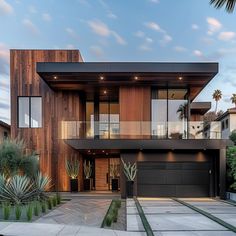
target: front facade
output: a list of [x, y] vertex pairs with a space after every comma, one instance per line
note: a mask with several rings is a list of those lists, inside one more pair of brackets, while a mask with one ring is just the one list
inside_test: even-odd
[[114, 176], [114, 166], [116, 166], [116, 176], [122, 197], [126, 196], [125, 177], [122, 171], [121, 158], [126, 162], [137, 162], [138, 170], [134, 185], [134, 193], [139, 196], [156, 197], [190, 197], [225, 196], [225, 152], [227, 141], [221, 138], [221, 122], [207, 123], [207, 131], [209, 135], [205, 135], [206, 125], [203, 121], [203, 116], [210, 108], [210, 103], [194, 103], [193, 101], [206, 85], [218, 73], [218, 63], [85, 63], [78, 50], [11, 50], [11, 113], [12, 125], [11, 134], [12, 138], [19, 136], [25, 140], [28, 149], [36, 150], [40, 158], [40, 166], [42, 171], [52, 177], [54, 184], [54, 189], [58, 191], [69, 191], [69, 180], [65, 170], [65, 158], [76, 157], [80, 162], [79, 190], [84, 191], [83, 161], [88, 160], [92, 163], [92, 189], [100, 191], [111, 191], [111, 180]]

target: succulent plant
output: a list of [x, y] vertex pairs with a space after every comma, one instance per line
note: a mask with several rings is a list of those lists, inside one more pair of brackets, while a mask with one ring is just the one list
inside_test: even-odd
[[72, 179], [76, 179], [78, 177], [79, 173], [79, 161], [75, 158], [72, 159], [72, 157], [70, 160], [66, 159], [65, 164], [66, 171], [68, 176]]
[[92, 166], [89, 160], [88, 163], [85, 159], [84, 163], [83, 167], [84, 165], [84, 174], [86, 179], [89, 179], [91, 177], [92, 173]]
[[134, 181], [134, 180], [136, 176], [137, 170], [137, 166], [136, 162], [131, 165], [131, 164], [129, 161], [127, 165], [121, 157], [121, 159], [124, 169], [123, 168], [124, 172], [124, 173], [128, 180], [129, 181]]

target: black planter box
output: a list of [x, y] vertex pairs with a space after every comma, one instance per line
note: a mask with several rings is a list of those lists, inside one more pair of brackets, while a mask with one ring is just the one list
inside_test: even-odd
[[119, 179], [116, 178], [112, 179], [112, 191], [118, 191], [118, 180]]
[[88, 179], [85, 178], [84, 181], [84, 191], [91, 191], [91, 179], [90, 178]]
[[127, 181], [126, 184], [126, 194], [127, 198], [133, 198], [133, 187], [134, 181]]
[[78, 179], [70, 179], [70, 188], [71, 192], [78, 192]]

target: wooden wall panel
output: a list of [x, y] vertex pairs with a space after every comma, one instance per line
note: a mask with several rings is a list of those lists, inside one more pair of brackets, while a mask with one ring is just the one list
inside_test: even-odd
[[[77, 151], [71, 148], [61, 140], [58, 139], [58, 126], [62, 120], [80, 120], [83, 116], [84, 107], [79, 93], [75, 92], [53, 92], [44, 81], [40, 78], [36, 72], [36, 62], [79, 62], [83, 60], [78, 50], [11, 50], [10, 55], [11, 92], [11, 137], [14, 138], [18, 136], [24, 139], [28, 150], [36, 150], [40, 155], [40, 166], [42, 171], [52, 177], [54, 183], [54, 187], [56, 190], [65, 191], [69, 190], [69, 179], [66, 174], [65, 169], [65, 158], [69, 157], [73, 155], [81, 159]], [[42, 96], [43, 108], [43, 128], [17, 128], [17, 96]]]
[[150, 137], [150, 132], [151, 110], [151, 89], [149, 86], [141, 87], [130, 87], [124, 86], [126, 87], [120, 87], [119, 95], [120, 111], [120, 122], [121, 120], [120, 126], [121, 138], [146, 138]]

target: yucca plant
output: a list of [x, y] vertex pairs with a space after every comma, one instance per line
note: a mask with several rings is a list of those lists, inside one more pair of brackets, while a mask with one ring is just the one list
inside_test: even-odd
[[92, 167], [90, 161], [87, 162], [85, 159], [83, 166], [84, 168], [84, 174], [86, 179], [89, 179], [91, 177], [92, 173]]
[[53, 209], [52, 208], [52, 201], [50, 197], [47, 199], [47, 205], [49, 210]]
[[71, 179], [76, 179], [78, 177], [79, 173], [79, 161], [75, 158], [73, 159], [69, 159], [71, 160], [66, 159], [65, 162], [65, 166], [67, 174]]
[[44, 175], [40, 172], [39, 171], [34, 180], [34, 186], [36, 190], [36, 193], [38, 200], [45, 200], [47, 197], [45, 193], [45, 191], [47, 191], [51, 186], [51, 182], [52, 182], [51, 178], [45, 175]]
[[33, 184], [29, 178], [25, 176], [21, 176], [17, 175], [9, 179], [9, 180], [6, 184], [1, 187], [0, 197], [1, 197], [3, 201], [8, 201], [14, 204], [21, 204], [33, 199], [35, 196], [36, 191], [34, 187], [33, 188]]
[[22, 205], [18, 204], [16, 205], [15, 206], [15, 216], [16, 220], [20, 220], [22, 213]]
[[128, 181], [134, 181], [135, 177], [136, 177], [137, 169], [137, 164], [135, 163], [132, 164], [132, 166], [130, 162], [128, 162], [128, 164], [125, 163], [121, 157], [121, 160], [123, 164], [124, 170], [123, 168], [125, 176], [127, 177]]
[[57, 204], [61, 204], [61, 195], [58, 191], [56, 194], [57, 202]]
[[11, 211], [11, 207], [10, 203], [6, 202], [3, 204], [3, 209], [2, 207], [3, 211], [3, 216], [4, 220], [8, 220], [10, 216]]
[[57, 197], [55, 196], [52, 197], [52, 202], [54, 208], [57, 204]]
[[33, 216], [33, 212], [32, 205], [33, 204], [29, 203], [28, 204], [26, 207], [26, 216], [28, 221], [31, 221]]

